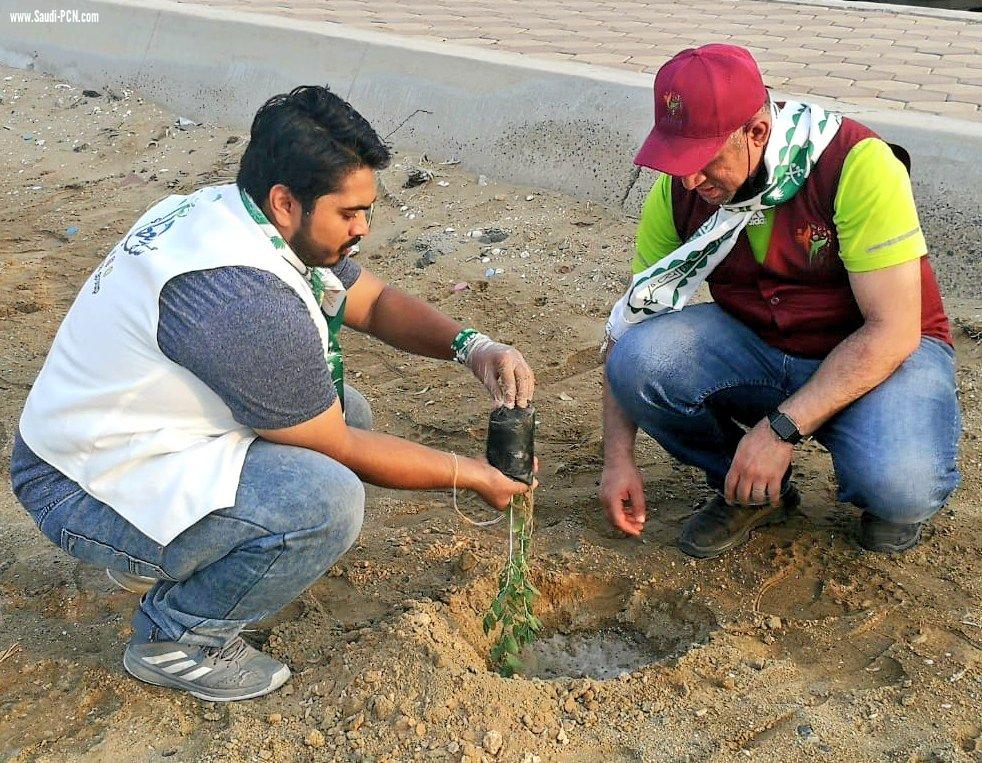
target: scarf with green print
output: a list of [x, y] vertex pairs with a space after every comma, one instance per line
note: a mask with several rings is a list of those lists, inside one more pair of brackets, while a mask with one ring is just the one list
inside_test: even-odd
[[339, 338], [343, 320], [346, 297], [346, 290], [337, 277], [329, 268], [308, 267], [302, 263], [264, 213], [244, 189], [239, 188], [241, 199], [250, 217], [266, 234], [274, 247], [287, 262], [302, 275], [310, 287], [315, 300], [320, 306], [325, 317], [328, 329], [328, 346], [325, 357], [335, 390], [343, 410], [344, 404], [344, 365]]
[[842, 121], [841, 116], [815, 105], [789, 101], [782, 106], [771, 103], [772, 131], [762, 159], [767, 175], [763, 190], [752, 198], [722, 205], [677, 249], [634, 276], [628, 290], [614, 306], [606, 325], [606, 341], [616, 341], [633, 325], [671, 310], [680, 310], [713, 270], [729, 253], [754, 214], [788, 201], [800, 190], [818, 159], [837, 133]]

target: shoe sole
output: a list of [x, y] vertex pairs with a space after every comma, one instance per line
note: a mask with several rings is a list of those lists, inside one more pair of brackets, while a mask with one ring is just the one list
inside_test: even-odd
[[148, 592], [158, 581], [154, 578], [118, 572], [110, 568], [106, 568], [105, 572], [107, 576], [117, 587], [128, 592], [141, 595], [141, 596]]
[[131, 676], [145, 683], [160, 687], [181, 690], [205, 701], [221, 702], [245, 700], [262, 696], [272, 692], [281, 687], [290, 678], [291, 674], [289, 667], [285, 665], [271, 676], [269, 683], [262, 688], [249, 692], [238, 694], [214, 694], [191, 683], [148, 669], [136, 658], [132, 657], [128, 651], [124, 651], [123, 660], [124, 667]]
[[866, 544], [860, 536], [860, 545], [864, 550], [875, 553], [899, 553], [910, 549], [918, 544], [921, 539], [923, 528], [923, 524], [910, 540], [902, 544], [895, 544], [883, 543], [875, 546]]

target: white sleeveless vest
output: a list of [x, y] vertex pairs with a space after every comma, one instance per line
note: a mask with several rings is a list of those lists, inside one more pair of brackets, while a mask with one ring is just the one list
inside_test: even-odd
[[166, 282], [183, 273], [226, 266], [249, 266], [273, 273], [297, 292], [314, 320], [326, 353], [328, 349], [328, 325], [303, 274], [306, 270], [289, 248], [278, 249], [245, 209], [236, 184], [201, 189], [188, 196], [169, 196], [146, 212], [88, 279], [60, 327], [44, 365], [28, 397], [19, 425], [24, 442], [39, 456], [109, 506], [153, 540], [165, 545], [212, 511], [233, 505], [247, 449], [257, 434], [236, 421], [222, 399], [191, 372], [164, 356], [157, 343], [159, 295]]

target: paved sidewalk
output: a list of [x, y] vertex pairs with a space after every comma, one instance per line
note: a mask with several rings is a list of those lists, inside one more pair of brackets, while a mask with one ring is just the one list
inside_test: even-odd
[[653, 73], [672, 54], [686, 47], [723, 40], [748, 47], [759, 60], [767, 85], [793, 94], [826, 96], [868, 107], [925, 112], [982, 121], [982, 21], [902, 12], [888, 5], [869, 10], [761, 0], [621, 0], [615, 3], [577, 0], [179, 0], [195, 4], [320, 21], [507, 51], [541, 58], [560, 59]]

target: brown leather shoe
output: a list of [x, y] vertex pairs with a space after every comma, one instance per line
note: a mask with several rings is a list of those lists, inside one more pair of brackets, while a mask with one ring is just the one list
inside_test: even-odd
[[765, 505], [746, 507], [728, 505], [719, 494], [709, 499], [694, 513], [683, 522], [678, 544], [683, 553], [696, 558], [708, 558], [720, 555], [745, 543], [749, 538], [752, 530], [763, 525], [780, 523], [788, 519], [788, 513], [800, 504], [800, 493], [791, 485], [783, 495], [779, 506]]

